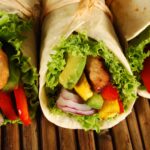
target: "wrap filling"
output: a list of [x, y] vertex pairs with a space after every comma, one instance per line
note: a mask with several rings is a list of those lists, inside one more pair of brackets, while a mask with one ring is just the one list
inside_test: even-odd
[[140, 34], [135, 38], [130, 41], [129, 40], [128, 47], [126, 53], [127, 53], [126, 55], [129, 61], [131, 68], [133, 72], [137, 77], [137, 79], [140, 83], [140, 89], [144, 89], [148, 91], [150, 94], [150, 26], [149, 26]]
[[54, 53], [50, 55], [50, 61], [48, 62], [47, 69], [45, 88], [47, 95], [49, 99], [49, 108], [52, 113], [59, 115], [67, 115], [77, 120], [82, 126], [86, 130], [92, 129], [98, 131], [100, 130], [100, 126], [103, 121], [114, 118], [120, 114], [128, 110], [129, 105], [136, 99], [136, 89], [138, 84], [134, 76], [131, 75], [125, 68], [118, 59], [107, 47], [104, 42], [100, 41], [99, 42], [87, 36], [86, 34], [73, 32], [67, 39], [63, 38], [53, 49]]
[[38, 81], [38, 75], [35, 67], [33, 67], [30, 63], [30, 58], [23, 55], [22, 51], [21, 50], [23, 41], [26, 37], [23, 36], [23, 33], [29, 31], [32, 26], [32, 22], [33, 21], [20, 18], [17, 14], [9, 14], [5, 12], [0, 11], [0, 112], [1, 116], [3, 119], [0, 124], [3, 125], [7, 123], [23, 123], [26, 125], [30, 124], [31, 120], [35, 115], [35, 112], [37, 108], [38, 104], [37, 98], [38, 94], [38, 89], [37, 85]]

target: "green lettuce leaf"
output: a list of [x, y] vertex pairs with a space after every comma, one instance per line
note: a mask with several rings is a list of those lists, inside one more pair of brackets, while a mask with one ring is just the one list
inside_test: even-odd
[[[61, 72], [65, 66], [66, 62], [65, 61], [65, 54], [67, 53], [71, 53], [72, 55], [89, 56], [87, 55], [96, 56], [101, 56], [105, 61], [106, 66], [111, 74], [113, 84], [115, 84], [119, 91], [121, 99], [122, 99], [125, 110], [126, 111], [131, 102], [135, 101], [136, 97], [136, 92], [135, 92], [138, 86], [139, 85], [134, 76], [131, 75], [120, 62], [116, 56], [108, 49], [102, 41], [98, 42], [92, 39], [88, 38], [86, 34], [82, 34], [78, 33], [80, 34], [74, 34], [70, 35], [67, 39], [62, 39], [62, 41], [52, 49], [55, 51], [55, 54], [50, 54], [51, 60], [48, 64], [48, 68], [46, 76], [46, 82], [45, 87], [51, 91], [57, 91], [57, 88], [59, 88], [59, 83], [58, 79]], [[81, 116], [64, 113], [75, 119], [80, 123], [85, 130], [90, 130], [90, 129], [98, 131], [100, 131], [101, 120], [99, 119], [98, 114], [96, 114], [89, 116]], [[56, 108], [55, 105], [56, 97], [52, 98], [55, 93], [49, 92], [48, 93], [46, 89], [50, 102], [49, 100], [50, 105], [49, 106], [52, 113], [60, 112], [59, 113], [63, 114], [63, 112]]]
[[5, 125], [9, 123], [10, 124], [17, 124], [15, 123], [20, 124], [21, 124], [23, 123], [19, 120], [21, 119], [14, 120], [12, 121], [6, 118], [4, 118], [4, 123], [3, 121], [0, 125], [1, 126]]
[[72, 114], [65, 112], [64, 112], [56, 107], [55, 105], [53, 108], [50, 108], [52, 114], [57, 115], [61, 115], [62, 117], [67, 115], [68, 116], [71, 118], [73, 118], [79, 122], [81, 124], [85, 131], [91, 130], [91, 129], [96, 131], [98, 134], [100, 131], [100, 127], [101, 123], [99, 119], [99, 115], [97, 114], [95, 114], [91, 116], [84, 116]]
[[0, 42], [0, 48], [2, 48], [2, 44], [3, 45], [1, 41]]
[[26, 94], [27, 97], [29, 101], [29, 106], [30, 114], [31, 118], [34, 118], [36, 113], [37, 108], [39, 104], [38, 97], [38, 78], [37, 69], [34, 67], [30, 65], [30, 63], [29, 58], [28, 58], [24, 56], [22, 56], [20, 64], [21, 74], [21, 80], [23, 84]]
[[[0, 11], [0, 45], [1, 47], [3, 42], [4, 43], [3, 45], [7, 52], [9, 59], [9, 61], [16, 64], [16, 67], [11, 68], [13, 69], [12, 72], [15, 73], [15, 71], [18, 67], [19, 68], [20, 74], [20, 80], [24, 87], [29, 105], [29, 108], [30, 114], [32, 118], [34, 117], [39, 103], [37, 97], [38, 99], [38, 76], [37, 71], [35, 67], [31, 66], [30, 62], [30, 58], [24, 56], [21, 50], [23, 41], [26, 37], [23, 36], [23, 33], [30, 30], [32, 26], [32, 21], [30, 20], [22, 19], [16, 14], [9, 14], [6, 12]], [[13, 122], [6, 119], [5, 120], [4, 124], [6, 124], [8, 122]]]
[[140, 79], [139, 75], [143, 68], [143, 63], [145, 59], [146, 58], [150, 56], [150, 51], [146, 52], [145, 53], [144, 49], [147, 44], [150, 44], [150, 25], [149, 27], [145, 29], [142, 33], [135, 38], [133, 40], [129, 41], [128, 46], [126, 53], [127, 58], [129, 61], [131, 68], [134, 74], [135, 72], [136, 74], [138, 79]]
[[22, 41], [22, 40], [26, 37], [22, 36], [22, 32], [28, 31], [31, 27], [32, 26], [32, 22], [33, 21], [29, 20], [30, 21], [24, 20], [20, 18], [15, 14], [9, 14], [6, 12], [0, 11], [0, 39], [7, 41], [7, 42], [12, 44], [16, 49], [20, 49]]

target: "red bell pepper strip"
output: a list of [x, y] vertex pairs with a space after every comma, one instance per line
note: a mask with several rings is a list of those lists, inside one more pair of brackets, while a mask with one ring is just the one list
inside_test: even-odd
[[20, 86], [18, 86], [18, 87], [14, 89], [14, 93], [17, 107], [18, 113], [22, 122], [26, 125], [28, 125], [32, 122], [31, 121], [29, 114], [27, 100], [25, 93], [24, 88]]
[[120, 109], [120, 114], [124, 112], [124, 109], [122, 101], [119, 99], [118, 101]]
[[107, 85], [102, 89], [101, 94], [104, 99], [104, 100], [111, 101], [115, 100], [119, 98], [119, 93], [116, 87], [110, 83], [107, 84], [109, 85]]
[[144, 67], [141, 73], [141, 78], [143, 82], [144, 85], [149, 93], [150, 93], [150, 57], [149, 57], [145, 59], [144, 63]]
[[18, 118], [13, 107], [13, 106], [10, 95], [7, 93], [0, 91], [0, 108], [5, 116], [9, 119], [11, 120], [15, 120], [18, 119]]

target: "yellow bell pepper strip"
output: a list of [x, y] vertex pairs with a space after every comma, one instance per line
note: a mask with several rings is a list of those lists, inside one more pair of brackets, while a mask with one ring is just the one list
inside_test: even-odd
[[9, 68], [7, 55], [1, 50], [3, 49], [0, 49], [0, 90], [3, 89], [3, 88], [6, 84], [8, 80], [9, 76]]
[[120, 107], [118, 101], [119, 100], [115, 100], [111, 101], [104, 101], [103, 107], [99, 110], [99, 115], [100, 119], [107, 119], [111, 117], [115, 116], [115, 115], [120, 113]]
[[18, 87], [14, 89], [14, 93], [17, 107], [18, 113], [21, 120], [25, 125], [29, 125], [31, 122], [31, 120], [29, 114], [27, 100], [24, 89], [22, 86], [18, 86]]
[[18, 119], [18, 118], [13, 107], [13, 106], [10, 95], [8, 95], [10, 94], [2, 91], [0, 91], [0, 108], [5, 116], [9, 119], [11, 120], [15, 120]]
[[83, 73], [79, 81], [75, 86], [74, 88], [77, 93], [83, 98], [83, 100], [87, 101], [89, 98], [93, 96], [93, 93], [88, 82], [84, 73]]

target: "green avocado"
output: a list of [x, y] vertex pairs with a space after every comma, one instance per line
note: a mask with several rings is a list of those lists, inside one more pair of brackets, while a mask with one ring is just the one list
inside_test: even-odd
[[103, 99], [101, 95], [100, 94], [96, 94], [96, 92], [92, 97], [88, 99], [87, 104], [89, 106], [92, 108], [96, 109], [100, 109], [103, 105], [104, 100]]
[[59, 81], [61, 85], [65, 88], [70, 90], [74, 88], [75, 84], [76, 85], [80, 78], [82, 74], [86, 64], [86, 56], [74, 56], [70, 54], [68, 54], [67, 58], [67, 62], [65, 67], [63, 71], [61, 73], [59, 77]]

